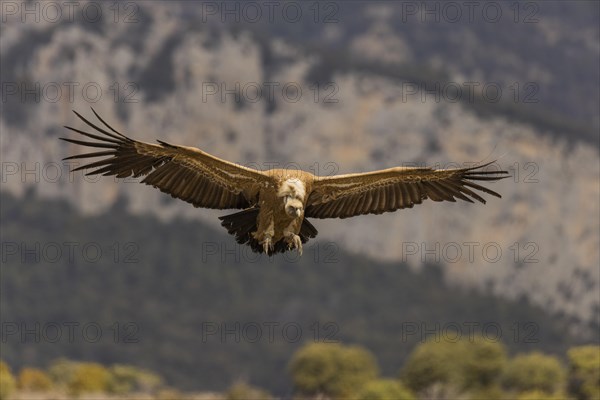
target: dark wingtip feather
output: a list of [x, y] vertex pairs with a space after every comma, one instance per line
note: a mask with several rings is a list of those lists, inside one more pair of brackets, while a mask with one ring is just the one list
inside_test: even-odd
[[74, 139], [66, 138], [59, 138], [61, 139], [68, 142], [75, 144], [91, 147], [108, 148], [113, 149], [116, 147], [112, 144], [101, 143], [95, 142], [88, 142]]
[[496, 162], [498, 160], [494, 160], [487, 163], [470, 167], [464, 168], [461, 170], [465, 172], [484, 168]]
[[[463, 174], [462, 175], [463, 179], [470, 181], [496, 181], [507, 178], [511, 177], [508, 171], [502, 170], [486, 171], [482, 169], [496, 162], [496, 160], [480, 165], [463, 169]], [[478, 185], [470, 186], [478, 190], [481, 190], [489, 194], [499, 197], [498, 193]]]
[[93, 107], [90, 107], [93, 113], [99, 121], [103, 124], [110, 130], [116, 134], [122, 137], [127, 140], [132, 140], [130, 139], [121, 133], [116, 130], [111, 126], [102, 118], [100, 116], [94, 109]]
[[85, 118], [75, 110], [72, 110], [73, 113], [79, 118], [83, 120], [85, 120]]
[[481, 174], [485, 175], [502, 174], [508, 174], [508, 171], [502, 171], [504, 170], [496, 171], [486, 171], [480, 170], [482, 171], [471, 171], [465, 172], [465, 175], [470, 175]]
[[107, 151], [105, 151], [90, 153], [79, 154], [67, 157], [62, 160], [65, 160], [76, 159], [97, 157], [115, 155], [117, 151], [111, 150]]
[[468, 175], [464, 176], [465, 179], [481, 181], [497, 181], [506, 178], [510, 177], [508, 176], [497, 177], [489, 176], [471, 176]]
[[105, 125], [111, 130], [116, 133], [111, 133], [105, 130], [94, 124], [80, 114], [76, 110], [72, 110], [83, 122], [92, 128], [101, 133], [116, 140], [121, 141], [127, 141], [131, 142], [133, 140], [116, 131], [105, 122], [100, 116], [96, 114], [97, 118]]

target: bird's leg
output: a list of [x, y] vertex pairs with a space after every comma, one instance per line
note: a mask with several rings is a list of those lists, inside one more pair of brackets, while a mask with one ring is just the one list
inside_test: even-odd
[[296, 234], [292, 232], [286, 232], [285, 235], [286, 242], [288, 243], [288, 248], [291, 249], [295, 248], [298, 251], [299, 255], [302, 255], [303, 250], [301, 238]]
[[253, 237], [262, 245], [264, 253], [268, 255], [274, 251], [274, 245], [272, 239], [275, 233], [274, 226], [274, 221], [272, 213], [266, 212], [259, 216], [259, 224], [258, 228], [256, 232], [252, 233]]
[[268, 255], [270, 253], [268, 252], [273, 252], [274, 248], [272, 241], [272, 236], [269, 234], [265, 234], [262, 242], [263, 248], [264, 253]]

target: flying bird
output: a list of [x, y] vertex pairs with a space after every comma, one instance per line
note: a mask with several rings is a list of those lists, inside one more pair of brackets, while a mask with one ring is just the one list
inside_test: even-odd
[[240, 209], [241, 211], [220, 217], [221, 223], [240, 244], [247, 244], [256, 252], [270, 255], [295, 249], [301, 254], [303, 244], [318, 234], [317, 230], [306, 218], [347, 218], [359, 215], [384, 213], [412, 207], [426, 199], [454, 202], [458, 199], [472, 203], [476, 200], [485, 204], [486, 200], [477, 193], [482, 192], [501, 198], [499, 194], [475, 182], [494, 181], [507, 177], [508, 171], [484, 169], [494, 162], [472, 167], [448, 169], [435, 169], [427, 167], [398, 167], [363, 173], [355, 173], [323, 177], [299, 170], [275, 169], [262, 171], [233, 163], [216, 157], [196, 148], [172, 144], [159, 140], [154, 144], [134, 140], [113, 129], [92, 109], [100, 124], [94, 124], [75, 111], [76, 115], [96, 132], [92, 133], [71, 127], [66, 128], [94, 140], [88, 141], [66, 138], [61, 139], [74, 144], [101, 149], [94, 152], [70, 156], [64, 160], [101, 158], [72, 170], [90, 170], [86, 175], [98, 174], [120, 178], [145, 176], [141, 182], [153, 186], [175, 198], [181, 199], [197, 207], [216, 209]]

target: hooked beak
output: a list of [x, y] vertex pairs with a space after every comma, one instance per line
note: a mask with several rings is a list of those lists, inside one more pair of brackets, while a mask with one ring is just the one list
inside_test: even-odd
[[303, 213], [303, 206], [302, 202], [296, 199], [291, 199], [287, 198], [285, 204], [285, 210], [288, 215], [295, 218], [300, 217]]
[[291, 216], [294, 217], [298, 217], [302, 215], [302, 209], [290, 206], [289, 206], [287, 207], [286, 208], [286, 213]]

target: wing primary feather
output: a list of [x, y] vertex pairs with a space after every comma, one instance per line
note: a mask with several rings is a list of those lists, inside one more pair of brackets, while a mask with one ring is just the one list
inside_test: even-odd
[[449, 201], [454, 202], [456, 201], [455, 197], [456, 191], [454, 190], [449, 189], [446, 187], [440, 184], [440, 182], [434, 182], [433, 185], [436, 189], [444, 195], [444, 199], [448, 200]]
[[98, 157], [103, 156], [114, 155], [117, 153], [113, 150], [111, 151], [104, 151], [92, 153], [88, 153], [76, 155], [71, 156], [63, 158], [63, 160], [68, 160], [86, 158]]
[[89, 126], [102, 133], [108, 136], [112, 137], [121, 141], [127, 141], [132, 142], [133, 140], [128, 138], [125, 136], [115, 131], [115, 132], [118, 136], [103, 129], [94, 124], [88, 120], [76, 111], [74, 110], [72, 111], [85, 123]]
[[107, 148], [114, 149], [117, 147], [113, 144], [111, 144], [92, 142], [88, 142], [74, 139], [66, 138], [62, 138], [62, 137], [58, 139], [60, 139], [71, 143], [92, 147]]
[[91, 138], [103, 141], [108, 142], [114, 143], [118, 145], [122, 143], [124, 142], [120, 139], [116, 139], [111, 136], [112, 137], [101, 136], [86, 132], [72, 127], [66, 126], [63, 127], [65, 128]]
[[103, 119], [100, 116], [94, 109], [93, 107], [90, 107], [92, 111], [98, 120], [103, 124], [110, 130], [116, 134], [127, 140], [132, 141], [132, 140], [127, 137], [113, 128]]
[[104, 176], [111, 175], [109, 172], [110, 172], [112, 167], [113, 166], [109, 165], [102, 168], [92, 171], [86, 173], [85, 176], [90, 176], [98, 174], [103, 174]]
[[257, 180], [267, 179], [264, 174], [247, 169], [236, 170], [237, 166], [194, 148], [172, 145], [159, 140], [159, 145], [136, 141], [125, 136], [111, 126], [92, 108], [97, 121], [92, 122], [74, 110], [76, 116], [93, 130], [79, 129], [65, 126], [69, 130], [91, 139], [91, 141], [66, 138], [60, 138], [66, 142], [88, 147], [102, 149], [68, 157], [64, 160], [85, 159], [85, 165], [77, 166], [73, 171], [87, 170], [85, 176], [100, 174], [106, 176], [114, 175], [118, 178], [147, 176], [140, 181], [155, 187], [164, 192], [193, 204], [198, 207], [215, 208], [246, 208], [251, 205], [246, 197], [247, 189], [245, 185], [251, 185]]
[[483, 191], [484, 192], [499, 198], [501, 198], [500, 194], [494, 191], [482, 186], [472, 182], [466, 181], [464, 181], [463, 184], [472, 188]]
[[487, 163], [470, 167], [464, 168], [460, 170], [464, 171], [470, 171], [484, 168], [492, 164], [496, 163], [497, 160], [494, 160]]
[[484, 176], [466, 175], [468, 176], [464, 176], [464, 179], [474, 180], [485, 181], [497, 181], [502, 179], [509, 178], [509, 176], [494, 177], [490, 176]]
[[445, 192], [443, 188], [440, 188], [436, 183], [438, 182], [428, 181], [424, 181], [423, 184], [429, 193], [428, 194], [431, 199], [435, 201], [442, 201], [446, 200], [448, 201], [455, 202], [455, 200], [451, 194]]
[[484, 199], [476, 193], [465, 186], [464, 185], [466, 181], [461, 181], [460, 191], [468, 195], [474, 199], [484, 204], [486, 203], [486, 200]]
[[487, 171], [483, 169], [495, 163], [495, 160], [487, 163], [466, 168], [445, 169], [421, 168], [393, 168], [365, 173], [349, 174], [317, 181], [317, 188], [309, 198], [305, 217], [326, 218], [336, 217], [341, 218], [370, 213], [378, 214], [403, 208], [411, 208], [416, 204], [420, 204], [428, 198], [434, 201], [445, 201], [456, 202], [457, 199], [471, 203], [477, 202], [486, 203], [480, 192], [499, 197], [498, 193], [475, 182], [478, 181], [496, 181], [509, 177], [508, 171], [500, 170]]
[[113, 160], [114, 159], [109, 158], [108, 159], [104, 159], [94, 162], [80, 166], [72, 170], [72, 172], [76, 172], [81, 170], [99, 167], [107, 164], [111, 164]]
[[448, 181], [438, 181], [437, 183], [453, 194], [456, 197], [464, 201], [471, 202], [469, 203], [474, 203], [473, 200], [466, 196], [460, 191], [460, 187]]
[[503, 175], [504, 174], [508, 174], [508, 171], [501, 170], [497, 171], [487, 171], [479, 170], [477, 171], [468, 171], [463, 174], [466, 176], [471, 175], [484, 174], [488, 175], [497, 174]]

